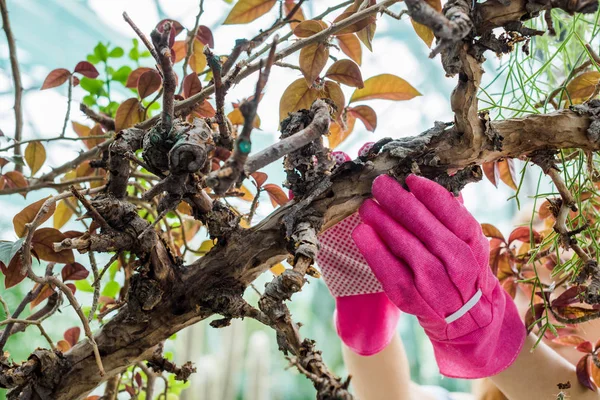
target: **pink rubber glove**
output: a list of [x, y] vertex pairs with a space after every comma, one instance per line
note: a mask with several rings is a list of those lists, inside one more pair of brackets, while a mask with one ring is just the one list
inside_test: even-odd
[[[360, 222], [359, 215], [355, 213], [322, 233], [319, 237], [321, 247], [317, 257], [317, 264], [321, 269], [325, 282], [336, 301], [336, 311], [334, 315], [336, 329], [342, 341], [355, 352], [361, 355], [373, 355], [380, 351], [388, 345], [396, 331], [400, 310], [388, 299], [379, 283], [351, 238], [352, 231]], [[351, 160], [344, 152], [333, 152], [337, 164]], [[372, 144], [367, 144], [360, 150], [359, 155], [368, 150]]]
[[390, 176], [381, 176], [375, 179], [372, 190], [375, 200], [365, 200], [359, 211], [363, 223], [354, 230], [352, 237], [391, 300], [403, 311], [415, 315], [431, 340], [440, 372], [449, 377], [472, 379], [494, 375], [511, 365], [521, 350], [526, 334], [525, 327], [519, 316], [514, 302], [502, 288], [488, 265], [488, 241], [483, 235], [479, 224], [459, 201], [440, 185], [424, 178], [411, 175], [406, 180], [410, 193]]

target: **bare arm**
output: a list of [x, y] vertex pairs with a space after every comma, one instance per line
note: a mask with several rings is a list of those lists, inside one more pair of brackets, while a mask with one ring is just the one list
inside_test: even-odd
[[559, 391], [557, 387], [558, 383], [571, 382], [571, 388], [567, 392], [571, 398], [581, 400], [599, 399], [600, 395], [585, 388], [578, 382], [575, 367], [543, 342], [539, 344], [533, 352], [530, 351], [537, 339], [535, 335], [530, 334], [527, 338], [523, 347], [514, 363], [504, 371], [490, 378], [497, 386], [510, 400], [555, 399]]
[[361, 356], [355, 353], [343, 344], [343, 357], [349, 373], [352, 377], [351, 382], [358, 399], [365, 400], [415, 399], [424, 400], [434, 400], [431, 396], [410, 380], [409, 363], [400, 337], [396, 335], [385, 349], [373, 356]]

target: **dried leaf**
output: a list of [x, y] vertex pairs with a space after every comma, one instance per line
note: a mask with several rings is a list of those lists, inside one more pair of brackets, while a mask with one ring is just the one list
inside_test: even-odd
[[403, 100], [408, 100], [421, 95], [419, 92], [403, 79], [391, 74], [382, 74], [370, 78], [365, 81], [362, 89], [355, 90], [350, 100], [350, 103], [357, 101], [373, 99], [383, 99], [400, 101]]
[[75, 345], [79, 340], [81, 329], [78, 327], [74, 327], [66, 330], [63, 335], [64, 339], [72, 346], [76, 346]]
[[566, 90], [561, 99], [563, 101], [570, 98], [571, 104], [580, 104], [587, 100], [593, 93], [597, 84], [600, 82], [600, 72], [596, 71], [589, 71], [581, 74], [576, 77], [567, 85]]
[[33, 236], [32, 243], [33, 248], [39, 257], [41, 259], [52, 262], [67, 263], [74, 263], [74, 258], [73, 251], [69, 249], [66, 249], [56, 253], [53, 248], [53, 244], [60, 242], [66, 238], [61, 232], [53, 228], [42, 228], [35, 231]]
[[144, 67], [139, 67], [131, 72], [128, 77], [126, 84], [127, 89], [128, 88], [137, 88], [138, 86], [138, 81], [142, 74], [146, 72], [154, 70], [152, 68]]
[[201, 118], [211, 118], [215, 116], [216, 112], [214, 108], [211, 103], [206, 100], [203, 101], [203, 102], [199, 104], [194, 108], [193, 113], [197, 116]]
[[[13, 224], [15, 232], [18, 237], [24, 237], [27, 231], [26, 228], [26, 224], [31, 223], [34, 219], [42, 207], [45, 201], [51, 197], [49, 196], [29, 205], [22, 210], [13, 217]], [[47, 212], [40, 220], [40, 224], [48, 220], [52, 216], [55, 211], [56, 207], [56, 203], [52, 203], [49, 207]]]
[[356, 33], [357, 36], [363, 43], [368, 50], [372, 52], [373, 51], [372, 47], [372, 43], [376, 30], [376, 22], [374, 22]]
[[511, 277], [509, 277], [501, 281], [501, 285], [504, 290], [510, 295], [512, 299], [514, 299], [516, 295], [516, 290], [518, 285], [515, 279]]
[[[32, 309], [41, 303], [49, 297], [54, 293], [54, 290], [52, 286], [48, 284], [44, 284], [38, 295], [30, 304], [30, 308]], [[34, 286], [34, 290], [40, 286], [37, 282]]]
[[210, 48], [214, 48], [214, 38], [211, 29], [206, 26], [202, 25], [199, 25], [197, 30], [196, 33], [196, 38], [205, 45], [206, 45]]
[[481, 225], [483, 233], [486, 237], [499, 239], [505, 242], [505, 239], [501, 232], [494, 226], [490, 224], [486, 223], [482, 223]]
[[26, 179], [23, 174], [17, 171], [9, 171], [3, 175], [5, 183], [8, 188], [24, 188], [28, 186], [28, 183]]
[[327, 71], [325, 75], [328, 78], [352, 87], [363, 88], [364, 84], [359, 66], [351, 60], [343, 59], [335, 62]]
[[257, 187], [261, 187], [264, 183], [267, 180], [268, 176], [267, 174], [263, 172], [258, 171], [253, 173], [252, 172], [251, 176], [254, 180]]
[[124, 129], [132, 126], [140, 122], [143, 117], [143, 113], [141, 109], [141, 105], [137, 98], [131, 98], [124, 101], [118, 108], [116, 112], [115, 119], [115, 131], [118, 132]]
[[329, 55], [329, 49], [327, 45], [323, 43], [316, 43], [305, 47], [301, 50], [299, 58], [299, 66], [308, 84], [311, 85], [319, 75], [327, 63]]
[[[415, 22], [411, 17], [411, 22], [415, 31], [420, 38], [424, 41], [430, 49], [433, 42], [434, 36], [433, 31], [428, 27], [417, 22]], [[442, 10], [441, 0], [425, 0], [426, 3], [438, 12], [441, 12]]]
[[262, 187], [268, 194], [272, 203], [273, 207], [277, 207], [278, 205], [282, 205], [286, 204], [289, 200], [288, 196], [286, 195], [280, 187], [274, 184], [267, 184]]
[[87, 61], [80, 61], [76, 66], [74, 70], [75, 73], [79, 73], [88, 78], [93, 79], [97, 78], [99, 76], [99, 72], [97, 70], [94, 65]]
[[46, 159], [46, 151], [44, 147], [41, 142], [37, 141], [33, 141], [28, 144], [25, 150], [25, 160], [27, 164], [31, 170], [31, 175], [35, 175], [35, 174], [43, 165]]
[[0, 268], [2, 272], [5, 276], [5, 288], [8, 289], [16, 285], [24, 280], [27, 274], [21, 274], [22, 266], [22, 252], [20, 249], [13, 257], [7, 267], [3, 262], [0, 262]]
[[306, 84], [306, 79], [300, 78], [290, 84], [283, 94], [280, 101], [280, 121], [286, 118], [289, 113], [297, 111], [301, 109], [309, 109], [314, 101], [319, 97], [319, 92]]
[[77, 262], [73, 262], [65, 265], [61, 271], [61, 275], [63, 282], [70, 280], [75, 281], [84, 279], [88, 278], [89, 272], [84, 266]]
[[[354, 33], [360, 31], [365, 28], [372, 23], [376, 21], [376, 17], [372, 15], [362, 19], [337, 32], [335, 35], [337, 36], [345, 34]], [[338, 23], [352, 16], [356, 12], [352, 11], [346, 11], [338, 16], [334, 21], [334, 24]]]
[[202, 242], [199, 248], [196, 252], [197, 253], [200, 255], [204, 255], [210, 251], [214, 246], [214, 242], [211, 240], [206, 240]]
[[496, 170], [498, 175], [503, 182], [514, 190], [517, 190], [517, 179], [516, 181], [517, 173], [516, 168], [513, 159], [504, 159], [496, 162]]
[[341, 115], [345, 105], [345, 97], [340, 85], [334, 82], [330, 81], [325, 81], [322, 93], [320, 97], [328, 98], [335, 104], [336, 108], [334, 115], [334, 119], [338, 119]]
[[232, 24], [244, 24], [255, 20], [270, 11], [276, 3], [276, 0], [239, 0], [232, 9], [223, 24], [225, 25]]
[[139, 77], [137, 87], [138, 93], [141, 99], [143, 99], [155, 92], [161, 87], [162, 83], [162, 79], [159, 73], [156, 70], [152, 69], [145, 72]]
[[293, 32], [295, 36], [302, 38], [306, 38], [314, 35], [322, 31], [329, 26], [323, 21], [319, 20], [307, 20], [300, 23], [295, 27]]
[[60, 86], [68, 80], [71, 75], [69, 70], [63, 68], [59, 68], [51, 71], [48, 75], [44, 81], [42, 86], [40, 90], [43, 90]]
[[368, 131], [374, 132], [377, 126], [377, 115], [375, 111], [369, 106], [363, 105], [355, 107], [348, 107], [347, 112], [362, 121]]
[[496, 179], [495, 166], [495, 162], [493, 161], [491, 162], [487, 162], [482, 164], [481, 166], [485, 175], [490, 182], [496, 187], [498, 187], [498, 184]]
[[186, 99], [193, 95], [200, 92], [202, 89], [202, 85], [196, 73], [190, 73], [184, 78], [183, 85], [183, 94]]
[[341, 35], [336, 38], [341, 51], [349, 57], [359, 65], [361, 65], [362, 61], [362, 48], [358, 39], [355, 34], [344, 34], [346, 35]]
[[585, 292], [586, 288], [585, 286], [573, 286], [565, 291], [555, 299], [551, 303], [552, 307], [557, 307], [568, 306], [568, 305], [581, 302], [581, 295]]

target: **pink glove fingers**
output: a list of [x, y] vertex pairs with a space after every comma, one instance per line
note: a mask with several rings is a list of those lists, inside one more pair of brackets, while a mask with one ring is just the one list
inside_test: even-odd
[[334, 316], [337, 333], [346, 346], [358, 354], [365, 356], [376, 354], [385, 348], [390, 342], [396, 332], [396, 328], [401, 312], [389, 299], [383, 292], [376, 293], [341, 297], [336, 298], [336, 311]]
[[[420, 240], [432, 254], [439, 258], [445, 265], [454, 281], [472, 281], [473, 272], [463, 266], [473, 264], [473, 257], [470, 247], [456, 236], [433, 215], [415, 196], [408, 192], [390, 176], [382, 175], [374, 180], [372, 191], [374, 196], [386, 212]], [[463, 302], [469, 299], [463, 297]]]
[[466, 208], [462, 204], [462, 198], [453, 196], [450, 192], [441, 186], [430, 180], [416, 175], [409, 175], [406, 179], [406, 183], [413, 195], [440, 221], [453, 233], [460, 239], [470, 245], [475, 255], [480, 254], [487, 254], [489, 251], [489, 244], [487, 239], [482, 234], [482, 230], [480, 225]]

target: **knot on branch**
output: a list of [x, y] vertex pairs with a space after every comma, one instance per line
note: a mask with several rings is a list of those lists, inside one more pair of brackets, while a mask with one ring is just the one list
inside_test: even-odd
[[594, 99], [590, 101], [580, 105], [574, 105], [569, 108], [578, 114], [583, 115], [587, 114], [592, 121], [587, 131], [587, 135], [589, 139], [595, 143], [600, 143], [600, 100]]
[[539, 166], [545, 174], [548, 174], [551, 169], [558, 170], [556, 166], [556, 155], [559, 153], [555, 150], [539, 150], [529, 154], [530, 160], [535, 164]]
[[196, 373], [196, 369], [191, 361], [188, 361], [184, 364], [179, 367], [174, 363], [168, 360], [162, 356], [162, 347], [161, 345], [153, 355], [151, 359], [147, 360], [147, 366], [153, 369], [157, 373], [167, 372], [171, 373], [175, 375], [175, 379], [179, 381], [187, 382], [192, 373]]
[[500, 134], [494, 127], [489, 115], [489, 111], [486, 110], [479, 113], [479, 119], [483, 122], [484, 126], [484, 133], [488, 141], [488, 148], [494, 151], [502, 151], [502, 146], [503, 138]]

